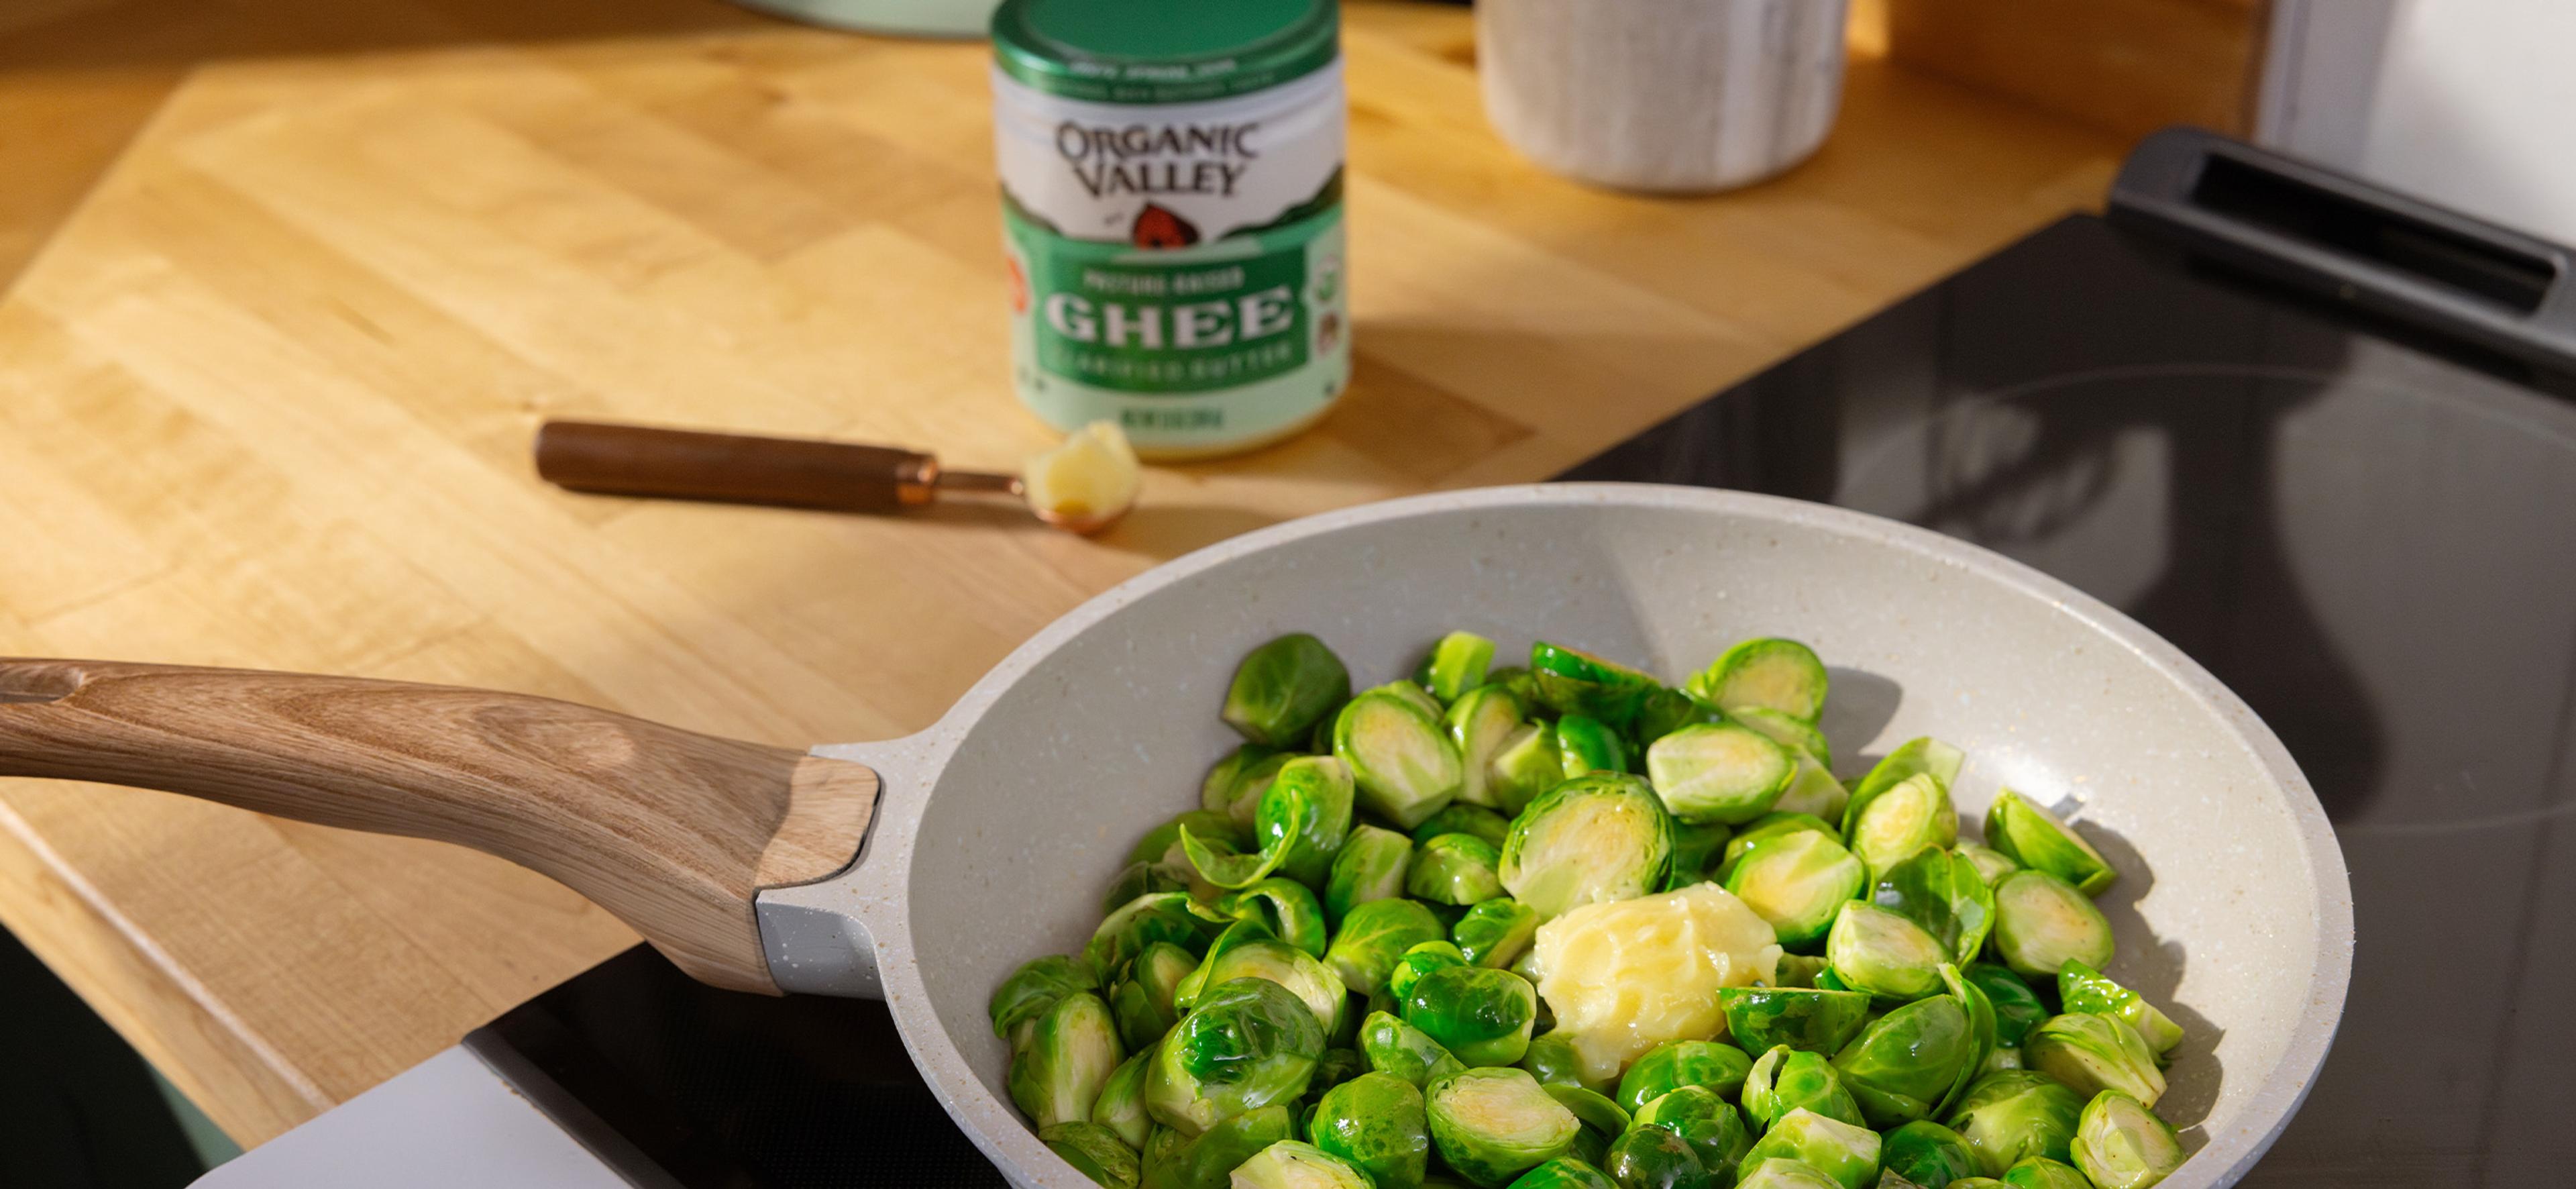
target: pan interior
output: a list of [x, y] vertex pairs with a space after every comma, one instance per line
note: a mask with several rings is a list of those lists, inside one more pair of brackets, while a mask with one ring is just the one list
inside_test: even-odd
[[1825, 728], [1847, 779], [1901, 740], [1928, 733], [1966, 748], [1970, 763], [1953, 797], [1972, 824], [2001, 784], [2077, 814], [2121, 874], [2100, 901], [2120, 940], [2110, 972], [2163, 1006], [2190, 1031], [2161, 1108], [2196, 1148], [2236, 1126], [2269, 1131], [2275, 1120], [2238, 1118], [2286, 1052], [2320, 956], [2321, 894], [2289, 798], [2258, 749], [2261, 727], [2061, 602], [2062, 592], [2017, 572], [1876, 524], [1775, 501], [1557, 497], [1509, 506], [1434, 507], [1247, 549], [1125, 602], [1039, 660], [998, 696], [959, 744], [926, 807], [908, 879], [910, 929], [930, 1005], [977, 1077], [1002, 1102], [1007, 1054], [982, 1015], [990, 990], [1022, 960], [1078, 950], [1102, 915], [1100, 895], [1141, 833], [1196, 803], [1202, 772], [1238, 742], [1216, 713], [1237, 658], [1287, 630], [1313, 631], [1343, 656], [1361, 686], [1395, 679], [1431, 640], [1454, 628], [1493, 636], [1503, 657], [1523, 655], [1533, 635], [1630, 662], [1677, 682], [1747, 635], [1784, 635], [1810, 642], [1833, 670]]

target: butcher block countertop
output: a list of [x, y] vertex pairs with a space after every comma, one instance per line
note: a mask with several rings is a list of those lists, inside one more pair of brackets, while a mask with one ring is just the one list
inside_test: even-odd
[[[1729, 196], [1676, 201], [1599, 192], [1538, 172], [1497, 142], [1480, 115], [1466, 9], [1356, 0], [1347, 9], [1355, 384], [1321, 428], [1263, 454], [1150, 472], [1141, 509], [1108, 536], [1086, 541], [969, 508], [889, 519], [572, 496], [535, 480], [528, 451], [541, 418], [589, 417], [833, 436], [935, 449], [953, 466], [1007, 468], [1051, 439], [1012, 399], [983, 46], [840, 36], [693, 0], [381, 0], [42, 0], [1, 18], [0, 120], [39, 120], [43, 135], [0, 139], [0, 176], [26, 180], [0, 217], [0, 463], [0, 653], [264, 667], [484, 686], [590, 702], [701, 730], [786, 745], [887, 737], [923, 728], [1010, 649], [1086, 597], [1169, 557], [1289, 517], [1410, 491], [1541, 479], [2102, 194], [2123, 147], [2115, 138], [1892, 65], [1860, 38], [1838, 127], [1817, 158], [1777, 181]], [[493, 1016], [634, 942], [628, 929], [554, 883], [462, 849], [278, 821], [157, 793], [63, 783], [0, 781], [0, 918], [238, 1141], [258, 1143], [426, 1058]]]

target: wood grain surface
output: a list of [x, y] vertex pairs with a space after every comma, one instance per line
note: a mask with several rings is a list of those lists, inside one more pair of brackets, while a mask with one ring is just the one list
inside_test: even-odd
[[[1860, 55], [1837, 127], [1815, 159], [1773, 182], [1719, 198], [1671, 201], [1599, 192], [1537, 172], [1494, 140], [1478, 111], [1469, 14], [1451, 6], [1356, 2], [1347, 7], [1356, 381], [1318, 431], [1242, 460], [1149, 470], [1140, 509], [1096, 541], [967, 504], [884, 518], [573, 495], [539, 482], [528, 461], [533, 428], [549, 416], [707, 426], [928, 448], [957, 468], [1008, 468], [1050, 438], [1011, 398], [983, 47], [838, 36], [692, 0], [33, 0], [0, 14], [0, 124], [51, 130], [0, 140], [0, 241], [32, 250], [0, 317], [0, 652], [284, 669], [508, 689], [788, 748], [919, 730], [1007, 651], [1084, 597], [1176, 553], [1280, 519], [1398, 493], [1544, 477], [2100, 195], [2122, 146], [2109, 136]], [[553, 881], [462, 847], [338, 831], [147, 791], [17, 780], [0, 789], [0, 917], [237, 1139], [260, 1141], [428, 1056], [499, 1012], [633, 942], [625, 925]]]

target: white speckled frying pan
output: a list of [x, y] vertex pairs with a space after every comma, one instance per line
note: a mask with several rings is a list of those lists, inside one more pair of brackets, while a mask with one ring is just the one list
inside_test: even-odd
[[2199, 666], [2125, 617], [2052, 579], [1961, 542], [1857, 513], [1753, 495], [1651, 486], [1549, 485], [1442, 494], [1365, 506], [1255, 532], [1166, 564], [1090, 601], [1018, 649], [929, 731], [892, 742], [818, 747], [809, 755], [693, 734], [538, 698], [327, 678], [63, 661], [0, 662], [0, 772], [154, 786], [325, 823], [454, 840], [520, 861], [592, 896], [703, 980], [746, 989], [884, 997], [926, 1079], [969, 1135], [1017, 1184], [1087, 1185], [1034, 1138], [1003, 1094], [1006, 1053], [985, 1020], [986, 996], [1024, 958], [1078, 950], [1099, 918], [1098, 899], [1135, 837], [1189, 807], [1204, 769], [1236, 741], [1215, 715], [1235, 661], [1253, 645], [1292, 629], [1317, 632], [1374, 685], [1425, 642], [1462, 627], [1520, 649], [1537, 633], [1678, 678], [1746, 635], [1784, 635], [1809, 641], [1834, 669], [1824, 726], [1839, 755], [1873, 757], [1904, 738], [1932, 733], [1969, 753], [1955, 799], [1974, 820], [2000, 783], [2074, 811], [2121, 872], [2102, 902], [2121, 943], [2110, 973], [2165, 1005], [2189, 1031], [2160, 1107], [2196, 1152], [2167, 1186], [2229, 1184], [2257, 1159], [2299, 1105], [2332, 1040], [2348, 981], [2353, 918], [2344, 864], [2317, 800], [2273, 734]]

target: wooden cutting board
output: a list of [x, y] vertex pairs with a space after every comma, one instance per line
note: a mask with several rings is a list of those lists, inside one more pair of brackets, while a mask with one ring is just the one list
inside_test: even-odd
[[[1853, 63], [1842, 123], [1817, 159], [1775, 183], [1726, 197], [1674, 201], [1593, 192], [1532, 170], [1491, 137], [1480, 117], [1464, 10], [1355, 2], [1348, 11], [1356, 384], [1321, 430], [1252, 458], [1152, 472], [1141, 508], [1112, 535], [1090, 542], [968, 509], [894, 520], [574, 497], [536, 482], [527, 455], [539, 419], [572, 415], [855, 438], [935, 449], [954, 465], [1005, 468], [1050, 438], [1010, 397], [983, 47], [860, 38], [790, 27], [688, 0], [637, 3], [636, 33], [487, 37], [457, 13], [500, 11], [490, 0], [387, 0], [407, 33], [380, 46], [222, 61], [193, 70], [0, 306], [0, 652], [270, 667], [482, 685], [597, 703], [706, 731], [785, 744], [891, 736], [925, 726], [1007, 650], [1088, 595], [1179, 552], [1287, 517], [1405, 491], [1542, 478], [2101, 194], [2119, 147], [2104, 137], [1864, 58]], [[623, 927], [554, 884], [463, 850], [283, 823], [147, 792], [18, 781], [0, 792], [0, 916], [237, 1139], [260, 1141], [427, 1057], [486, 1019], [630, 943]]]

